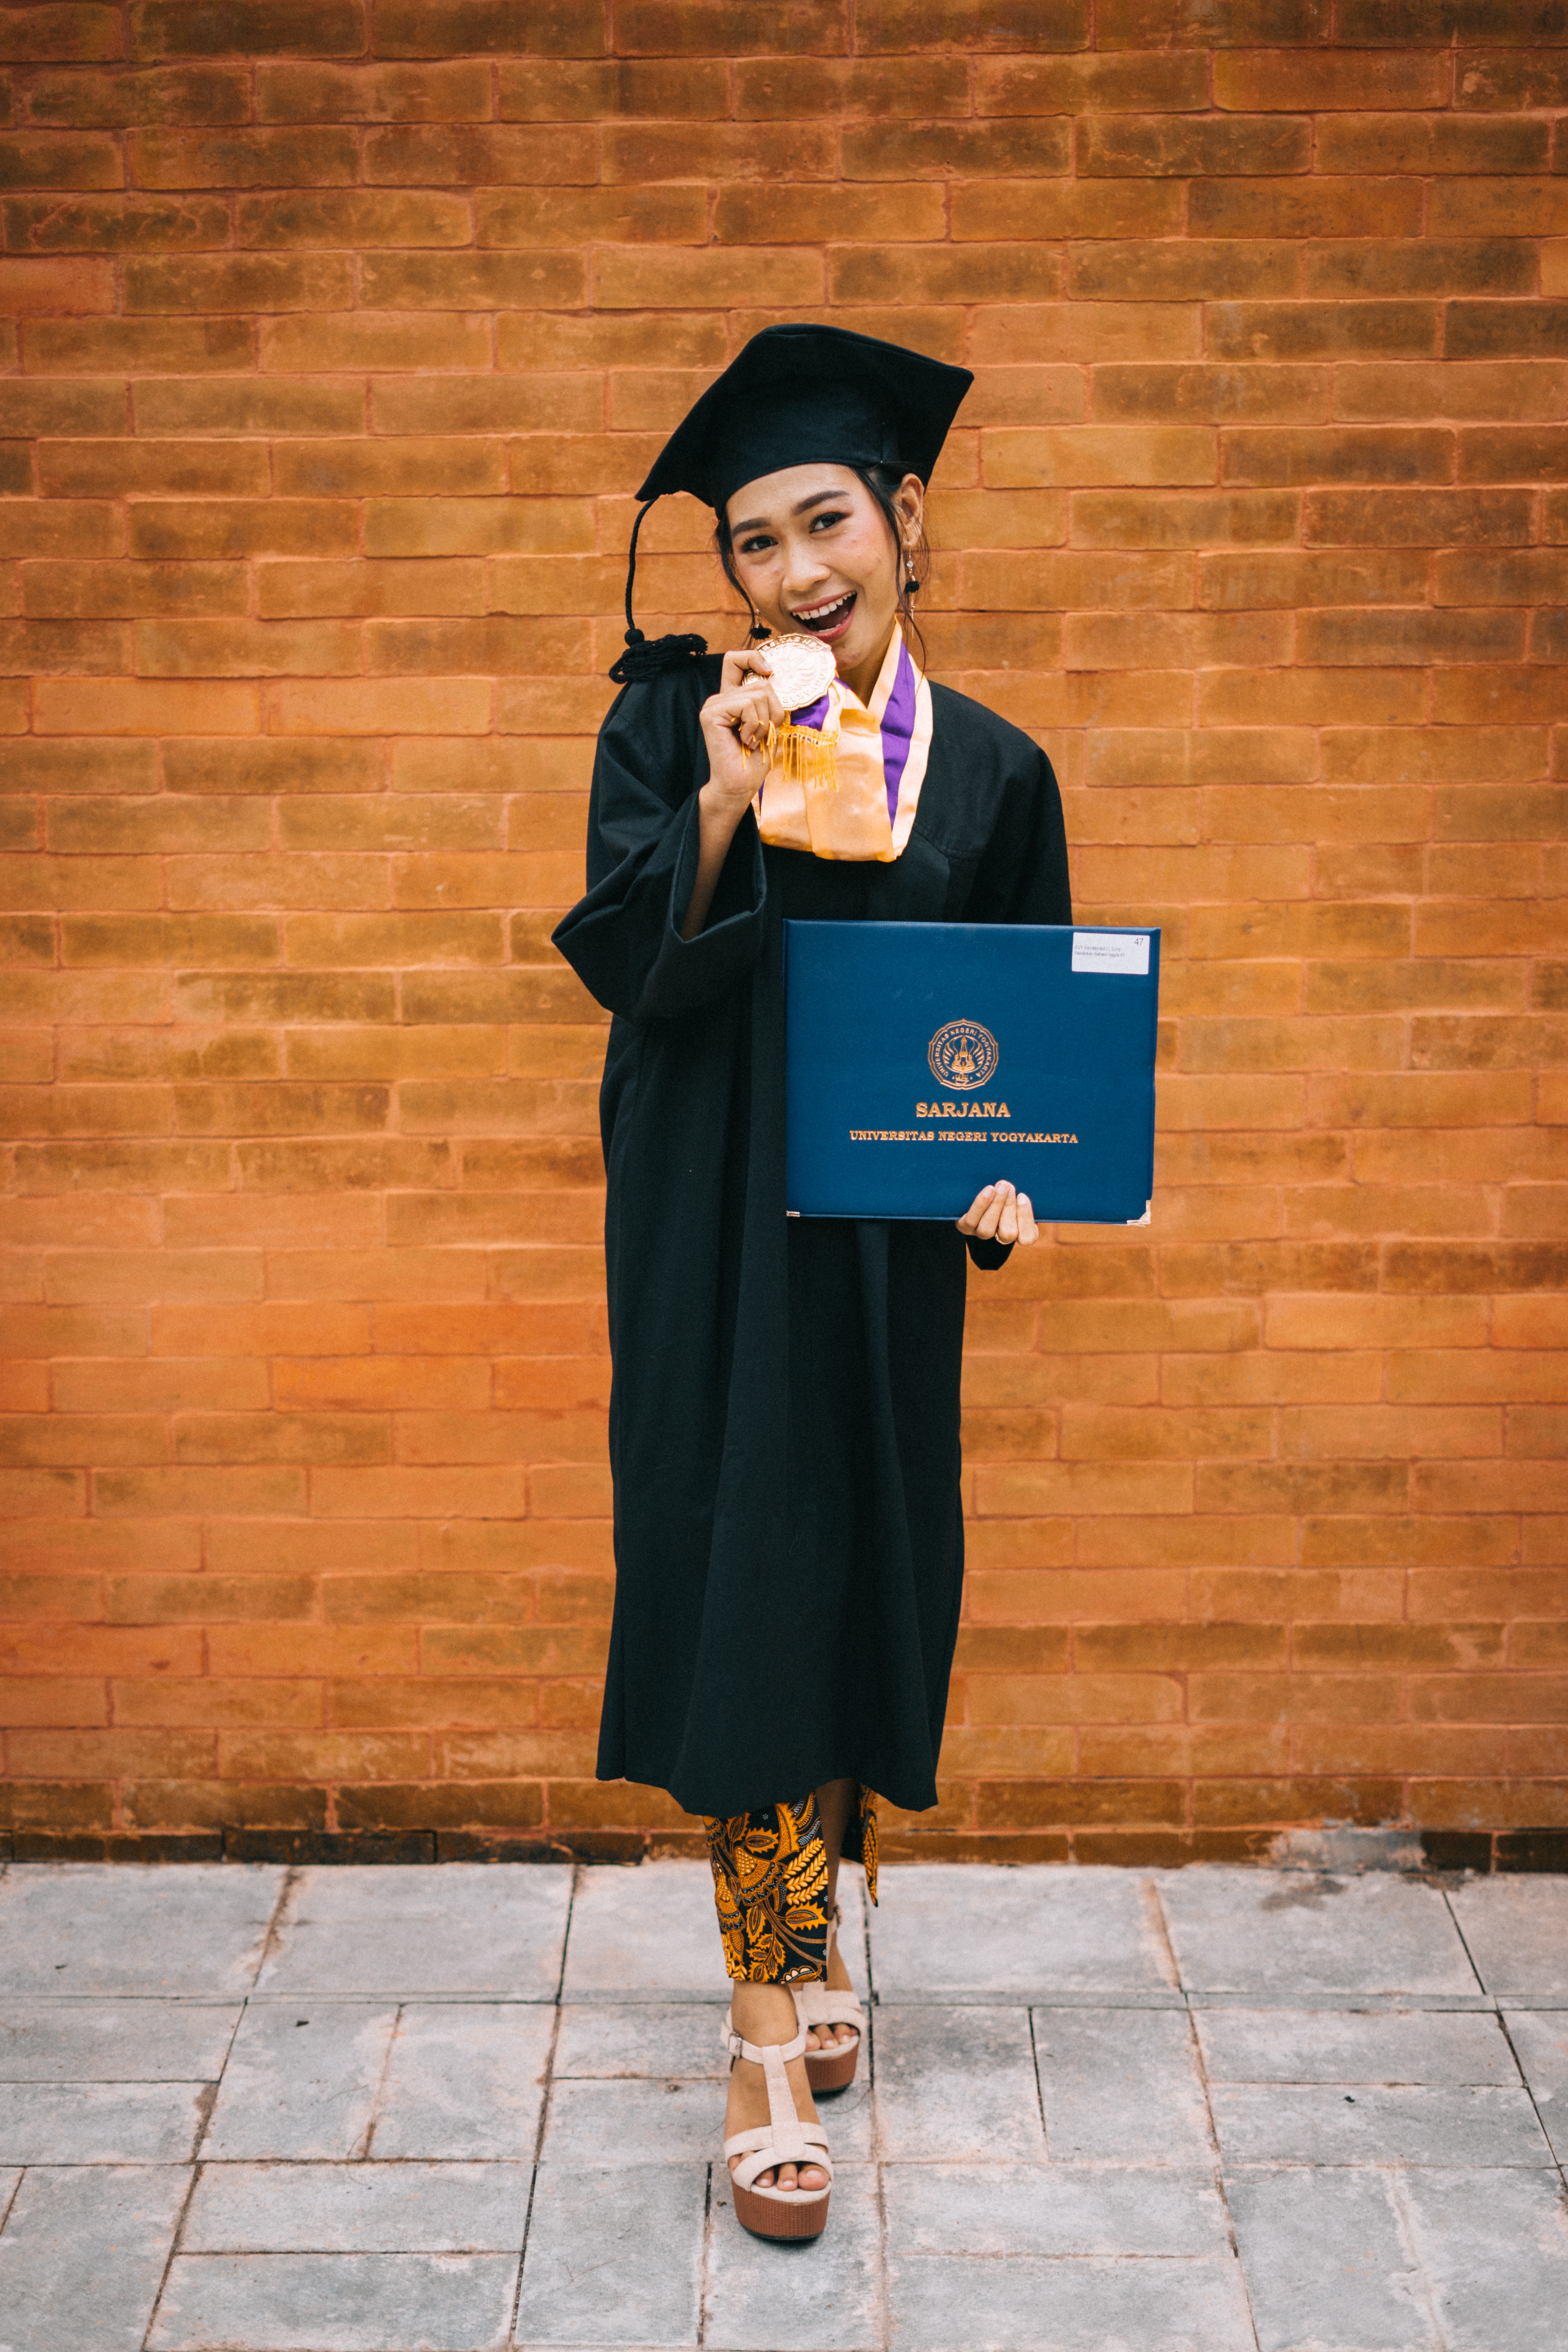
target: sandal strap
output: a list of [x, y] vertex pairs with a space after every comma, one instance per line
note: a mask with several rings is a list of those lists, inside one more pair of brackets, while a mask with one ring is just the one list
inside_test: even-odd
[[[831, 2182], [834, 2169], [826, 2136], [819, 2126], [797, 2125], [786, 2143], [769, 2126], [757, 2127], [728, 2137], [722, 2144], [725, 2160], [740, 2155], [743, 2160], [735, 2168], [733, 2177], [740, 2188], [750, 2189], [763, 2171], [776, 2169], [781, 2163], [814, 2166], [825, 2171]], [[823, 2194], [826, 2191], [810, 2191], [805, 2196]]]
[[746, 2042], [733, 2028], [731, 2014], [728, 2011], [721, 2025], [721, 2040], [732, 2059], [742, 2058], [767, 2068], [770, 2057], [776, 2057], [783, 2066], [804, 2053], [805, 2045], [805, 2031], [801, 2030], [792, 2041], [784, 2044], [758, 2046]]
[[805, 2029], [829, 2024], [846, 2024], [864, 2032], [867, 2021], [852, 1988], [840, 1990], [831, 1990], [818, 1984], [792, 1988], [798, 2021]]
[[769, 2101], [769, 2123], [725, 2139], [724, 2155], [743, 2154], [746, 2159], [733, 2176], [742, 2187], [749, 2189], [762, 2172], [783, 2163], [820, 2165], [832, 2178], [826, 2135], [820, 2123], [800, 2118], [785, 2070], [789, 2062], [805, 2054], [806, 2035], [804, 2026], [788, 2043], [758, 2046], [747, 2041], [734, 2030], [731, 2012], [727, 2012], [720, 2032], [731, 2056], [763, 2066]]

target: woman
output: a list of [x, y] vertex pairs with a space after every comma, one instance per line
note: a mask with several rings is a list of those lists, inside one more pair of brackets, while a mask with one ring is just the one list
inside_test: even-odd
[[790, 714], [774, 696], [765, 651], [707, 656], [700, 638], [645, 643], [634, 626], [614, 676], [629, 679], [601, 730], [588, 822], [588, 890], [555, 940], [613, 1020], [603, 1085], [617, 1586], [597, 1772], [658, 1785], [706, 1820], [732, 2000], [726, 2143], [738, 2218], [763, 2236], [812, 2237], [826, 2223], [831, 2168], [810, 2095], [851, 2078], [863, 2024], [832, 1937], [839, 1857], [863, 1859], [875, 1900], [875, 1797], [930, 1808], [961, 1601], [960, 1375], [967, 1259], [992, 1268], [1036, 1234], [1030, 1205], [997, 1171], [957, 1225], [786, 1219], [784, 1192], [784, 919], [1057, 923], [1071, 920], [1060, 803], [1048, 761], [1017, 729], [922, 676], [911, 604], [924, 568], [923, 490], [971, 375], [918, 354], [826, 326], [779, 326], [758, 333], [671, 436], [639, 496], [690, 491], [713, 506], [720, 561], [752, 612], [752, 639], [809, 635], [832, 651], [835, 677], [817, 705]]

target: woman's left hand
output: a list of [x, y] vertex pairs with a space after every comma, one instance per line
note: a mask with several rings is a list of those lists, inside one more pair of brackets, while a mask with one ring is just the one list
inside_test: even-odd
[[958, 1229], [964, 1236], [994, 1240], [1004, 1244], [1031, 1245], [1037, 1238], [1037, 1228], [1028, 1196], [1016, 1191], [1012, 1184], [1004, 1181], [983, 1188], [969, 1210], [957, 1223]]

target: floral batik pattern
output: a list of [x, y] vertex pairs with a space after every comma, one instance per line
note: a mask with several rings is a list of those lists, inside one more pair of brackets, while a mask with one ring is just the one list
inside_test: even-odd
[[[814, 1792], [802, 1799], [730, 1817], [704, 1817], [726, 1967], [732, 1981], [789, 1984], [821, 1980], [825, 1973], [827, 1928], [827, 1858]], [[876, 1801], [873, 1792], [861, 1789], [858, 1808], [846, 1831], [844, 1855], [864, 1861], [871, 1900], [876, 1901]]]

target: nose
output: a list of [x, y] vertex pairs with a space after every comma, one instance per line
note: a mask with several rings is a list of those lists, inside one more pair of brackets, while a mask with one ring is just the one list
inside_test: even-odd
[[784, 587], [784, 594], [793, 604], [807, 601], [829, 576], [830, 566], [817, 556], [809, 540], [802, 540], [790, 547], [787, 552]]

